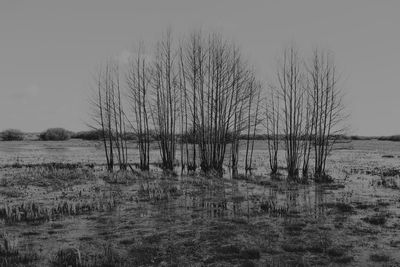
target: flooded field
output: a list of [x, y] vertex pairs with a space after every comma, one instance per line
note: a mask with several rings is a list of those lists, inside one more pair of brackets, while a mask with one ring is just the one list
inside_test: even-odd
[[[305, 184], [289, 183], [282, 177], [271, 178], [268, 174], [268, 155], [265, 142], [257, 141], [254, 152], [256, 169], [252, 176], [234, 180], [227, 174], [221, 179], [199, 175], [184, 176], [164, 174], [154, 166], [151, 173], [123, 173], [107, 174], [102, 165], [104, 161], [101, 143], [73, 140], [66, 142], [0, 142], [0, 266], [252, 266], [400, 266], [400, 143], [379, 141], [354, 141], [337, 145], [328, 160], [328, 168], [335, 181], [329, 184]], [[137, 158], [135, 145], [131, 144], [130, 157], [134, 163]], [[158, 150], [152, 149], [152, 162], [157, 163], [159, 159]], [[284, 154], [280, 150], [282, 167]]]

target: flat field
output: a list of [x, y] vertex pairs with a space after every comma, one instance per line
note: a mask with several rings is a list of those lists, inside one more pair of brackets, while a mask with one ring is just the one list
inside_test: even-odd
[[[21, 142], [0, 142], [0, 266], [246, 266], [400, 266], [400, 142], [378, 141], [355, 141], [337, 144], [329, 157], [327, 165], [334, 182], [329, 184], [314, 184], [311, 180], [308, 184], [288, 183], [284, 177], [269, 177], [266, 141], [257, 141], [255, 146], [253, 175], [238, 180], [229, 178], [228, 169], [223, 179], [197, 174], [186, 176], [166, 174], [156, 167], [160, 157], [155, 143], [151, 152], [152, 169], [150, 173], [133, 172], [108, 174], [104, 170], [104, 160], [101, 142], [73, 140], [64, 142], [25, 141]], [[138, 156], [134, 144], [130, 144], [129, 155], [131, 162], [137, 162]], [[284, 152], [280, 151], [280, 167], [284, 164]]]

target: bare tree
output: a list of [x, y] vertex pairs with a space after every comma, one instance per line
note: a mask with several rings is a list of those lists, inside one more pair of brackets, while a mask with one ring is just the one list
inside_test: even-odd
[[252, 161], [253, 159], [254, 145], [257, 128], [261, 121], [259, 118], [259, 111], [261, 96], [261, 84], [257, 83], [254, 76], [249, 83], [250, 89], [250, 95], [248, 101], [247, 128], [246, 152], [245, 159], [245, 174], [251, 173], [253, 168]]
[[116, 157], [120, 169], [124, 171], [127, 167], [127, 156], [126, 133], [125, 113], [124, 113], [121, 96], [119, 69], [118, 65], [112, 61], [108, 61], [103, 68], [98, 71], [96, 78], [97, 93], [92, 102], [95, 109], [94, 121], [98, 124], [94, 128], [100, 127], [101, 131], [107, 166], [107, 170], [111, 172], [113, 171]]
[[[251, 80], [247, 76], [251, 74], [245, 71], [241, 65], [241, 64], [235, 64], [233, 67], [233, 74], [234, 76], [232, 86], [235, 91], [234, 94], [234, 98], [235, 106], [233, 110], [233, 123], [231, 141], [231, 164], [232, 177], [234, 178], [238, 176], [238, 168], [239, 156], [240, 140], [242, 133], [246, 128], [247, 125], [246, 120], [246, 112], [245, 112], [250, 101], [245, 101], [250, 99], [250, 93], [246, 94], [243, 94], [244, 91], [251, 88], [249, 83]], [[238, 88], [246, 88], [245, 90], [241, 90]], [[238, 63], [241, 61], [236, 61]], [[241, 102], [241, 97], [243, 97]]]
[[239, 177], [238, 176], [238, 166], [239, 154], [240, 140], [242, 129], [243, 128], [241, 124], [243, 115], [243, 102], [242, 104], [238, 110], [236, 110], [233, 121], [232, 139], [231, 148], [231, 162], [230, 160], [231, 174], [233, 178]]
[[167, 31], [165, 35], [157, 45], [155, 60], [151, 70], [152, 80], [151, 84], [153, 91], [154, 99], [152, 107], [152, 116], [159, 143], [161, 159], [162, 159], [162, 167], [167, 170], [173, 170], [176, 151], [176, 131], [179, 107], [178, 105], [179, 97], [179, 82], [175, 57], [175, 53], [172, 46], [172, 36], [170, 31]]
[[301, 157], [301, 142], [303, 126], [303, 98], [304, 96], [303, 77], [301, 69], [301, 60], [295, 47], [293, 45], [284, 50], [282, 62], [278, 69], [277, 74], [279, 88], [282, 101], [282, 107], [283, 131], [286, 154], [286, 159], [288, 175], [289, 178], [298, 178], [298, 174]]
[[114, 64], [113, 69], [113, 77], [114, 83], [111, 90], [112, 96], [113, 107], [114, 121], [114, 131], [113, 131], [115, 135], [114, 139], [115, 145], [117, 149], [117, 155], [119, 167], [120, 170], [126, 170], [128, 165], [127, 152], [126, 129], [126, 122], [125, 118], [126, 118], [122, 102], [121, 94], [120, 77], [120, 72], [118, 64]]
[[[204, 124], [204, 104], [205, 100], [204, 87], [204, 76], [205, 68], [206, 48], [200, 31], [195, 31], [190, 36], [180, 47], [180, 76], [182, 81], [181, 94], [183, 98], [181, 102], [182, 106], [181, 112], [182, 116], [182, 123], [184, 126], [183, 130], [186, 137], [193, 136], [185, 139], [186, 153], [186, 164], [189, 171], [195, 171], [197, 168], [197, 163], [198, 153], [197, 148], [199, 139], [204, 140], [206, 130], [198, 126]], [[191, 143], [191, 148], [189, 149], [189, 143]]]
[[186, 80], [185, 75], [185, 70], [183, 62], [183, 58], [182, 45], [179, 52], [180, 57], [179, 72], [179, 81], [180, 103], [180, 127], [181, 125], [180, 131], [181, 135], [180, 139], [181, 169], [181, 173], [182, 175], [185, 169], [189, 169], [188, 164], [189, 166], [189, 156], [188, 133], [188, 118], [187, 99]]
[[140, 160], [139, 168], [142, 170], [149, 170], [150, 152], [150, 139], [149, 118], [150, 114], [149, 107], [149, 87], [150, 79], [149, 70], [143, 50], [145, 48], [140, 44], [136, 58], [131, 58], [129, 64], [126, 76], [126, 79], [129, 91], [130, 101], [133, 113], [133, 123], [132, 128], [137, 135]]
[[338, 85], [338, 81], [336, 73], [336, 67], [332, 57], [328, 52], [314, 50], [312, 58], [307, 68], [308, 72], [308, 78], [309, 92], [311, 96], [312, 106], [312, 131], [314, 151], [314, 174], [316, 180], [325, 181], [329, 179], [326, 173], [326, 163], [327, 157], [336, 139], [335, 138], [341, 130], [340, 124], [344, 118], [341, 91]]
[[310, 94], [308, 89], [308, 85], [306, 85], [305, 90], [305, 96], [306, 102], [305, 100], [304, 115], [304, 121], [303, 126], [304, 124], [302, 139], [302, 151], [303, 155], [302, 174], [304, 182], [308, 178], [309, 174], [309, 164], [311, 152], [313, 145], [313, 128], [314, 123], [313, 116], [313, 102]]
[[278, 155], [280, 136], [280, 129], [279, 125], [280, 119], [280, 111], [278, 94], [275, 87], [271, 86], [270, 85], [269, 89], [268, 99], [269, 97], [268, 103], [266, 109], [266, 122], [267, 140], [269, 159], [269, 164], [271, 171], [271, 175], [277, 174], [278, 170]]

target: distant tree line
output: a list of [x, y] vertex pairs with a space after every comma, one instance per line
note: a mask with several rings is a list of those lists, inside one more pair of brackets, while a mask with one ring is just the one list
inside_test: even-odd
[[[343, 141], [350, 140], [368, 140], [391, 141], [400, 141], [400, 135], [384, 136], [365, 136], [353, 135], [337, 134], [331, 136], [331, 139]], [[66, 130], [69, 134], [71, 139], [78, 139], [91, 141], [98, 141], [102, 139], [102, 135], [100, 130], [90, 130], [75, 132]], [[0, 139], [3, 141], [20, 141], [25, 140], [27, 135], [34, 135], [34, 133], [27, 132], [23, 132], [18, 129], [6, 129], [0, 133]], [[183, 142], [187, 142], [191, 144], [195, 143], [196, 139], [193, 132], [189, 132], [183, 134], [177, 133], [177, 139], [179, 140], [183, 139]], [[252, 141], [253, 140], [271, 140], [274, 138], [266, 134], [256, 134], [250, 137]], [[127, 132], [125, 136], [126, 140], [133, 141], [138, 140], [138, 136], [133, 132]], [[156, 133], [151, 132], [150, 135], [153, 142], [158, 140], [158, 137]], [[247, 140], [247, 134], [243, 134], [239, 136], [239, 140]], [[285, 139], [284, 135], [279, 135], [277, 139], [281, 141]], [[228, 133], [228, 143], [232, 143], [232, 138], [230, 137], [230, 133]], [[28, 140], [35, 140], [28, 137], [27, 141]], [[66, 140], [70, 140], [68, 139], [61, 139], [58, 141]], [[38, 137], [40, 141], [40, 133]], [[304, 136], [301, 138], [305, 138]]]
[[[40, 140], [47, 141], [62, 141], [70, 139], [73, 134], [71, 131], [66, 130], [62, 128], [50, 128], [43, 132], [38, 135], [38, 139]], [[1, 140], [4, 141], [20, 141], [25, 140], [25, 138], [27, 134], [17, 129], [7, 129], [0, 133]]]

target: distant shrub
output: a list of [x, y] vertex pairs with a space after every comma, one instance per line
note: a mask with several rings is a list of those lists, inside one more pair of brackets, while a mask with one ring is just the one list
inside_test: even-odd
[[71, 138], [75, 139], [92, 140], [100, 140], [102, 135], [102, 131], [100, 130], [93, 130], [89, 131], [84, 131], [78, 132], [74, 134], [72, 134]]
[[394, 135], [392, 136], [384, 136], [378, 137], [378, 140], [389, 141], [400, 141], [400, 135]]
[[331, 135], [330, 139], [335, 140], [349, 140], [352, 138], [343, 134], [337, 134], [335, 135]]
[[[101, 129], [99, 129], [97, 130], [83, 131], [75, 133], [71, 135], [71, 138], [75, 139], [90, 140], [101, 140], [103, 137], [103, 133]], [[134, 133], [130, 132], [126, 132], [124, 138], [126, 140], [137, 140], [137, 135]], [[108, 133], [106, 131], [105, 135], [107, 139], [108, 137]]]
[[365, 136], [361, 136], [353, 135], [355, 136], [351, 136], [350, 139], [353, 140], [372, 140], [373, 138], [374, 137]]
[[24, 133], [21, 131], [17, 129], [8, 129], [2, 132], [1, 133], [1, 139], [4, 141], [20, 141], [24, 139]]
[[[250, 133], [250, 137], [249, 135], [250, 140], [267, 140], [268, 138], [269, 137], [265, 134], [257, 134], [253, 137], [252, 133]], [[243, 140], [247, 140], [248, 137], [247, 134], [243, 134], [239, 136], [239, 139]], [[228, 137], [232, 137], [230, 136], [228, 135]]]
[[62, 128], [50, 128], [43, 132], [39, 135], [40, 140], [47, 141], [61, 141], [70, 139], [71, 135], [72, 134], [68, 131]]
[[[192, 128], [193, 129], [188, 129], [188, 131], [176, 136], [184, 142], [191, 144], [197, 143], [202, 140], [202, 129], [200, 129], [200, 128], [196, 130]], [[227, 132], [225, 135], [225, 139], [227, 143], [231, 143], [234, 139], [234, 136], [232, 132]], [[161, 140], [160, 133], [154, 133], [154, 135], [152, 135], [155, 140]], [[209, 136], [209, 130], [205, 130], [205, 139], [214, 138]], [[247, 135], [243, 135], [243, 139], [247, 139]], [[241, 139], [241, 136], [239, 136], [239, 139]], [[252, 139], [252, 134], [251, 137]]]
[[138, 135], [132, 132], [126, 132], [125, 135], [125, 139], [128, 140], [138, 140]]

